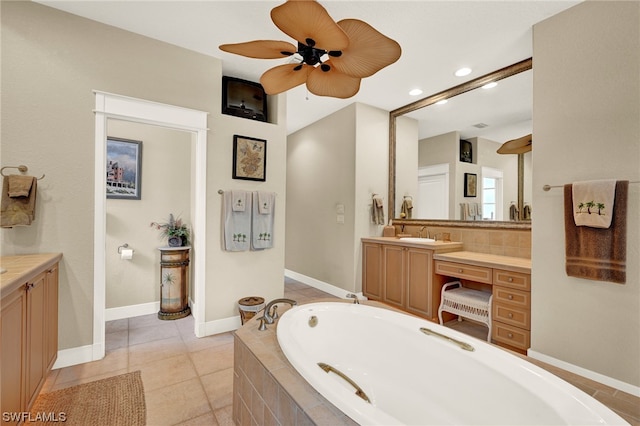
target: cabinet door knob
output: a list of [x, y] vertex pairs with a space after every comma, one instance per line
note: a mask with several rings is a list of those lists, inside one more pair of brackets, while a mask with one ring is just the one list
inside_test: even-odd
[[508, 282], [513, 282], [513, 278], [512, 277], [508, 277]]
[[508, 316], [510, 319], [513, 318], [513, 313], [509, 313]]
[[513, 296], [514, 295], [510, 294], [507, 296], [509, 300], [513, 300]]
[[459, 268], [458, 271], [460, 273], [464, 272], [463, 271], [463, 269]]
[[511, 338], [509, 339], [513, 338], [513, 334], [512, 333], [508, 333], [508, 338]]

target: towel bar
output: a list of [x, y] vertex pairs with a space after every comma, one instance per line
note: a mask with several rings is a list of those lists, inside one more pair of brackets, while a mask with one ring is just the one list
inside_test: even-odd
[[[541, 188], [545, 191], [548, 191], [554, 188], [562, 188], [565, 186], [563, 185], [550, 185], [546, 184]], [[629, 181], [630, 184], [636, 184], [640, 183], [640, 181]]]
[[[25, 173], [28, 171], [28, 167], [24, 165], [20, 165], [18, 166], [5, 166], [0, 169], [0, 175], [6, 177], [9, 175], [6, 175], [2, 172], [6, 169], [18, 169], [21, 173]], [[39, 178], [37, 178], [37, 180], [41, 180], [45, 177], [45, 173]]]

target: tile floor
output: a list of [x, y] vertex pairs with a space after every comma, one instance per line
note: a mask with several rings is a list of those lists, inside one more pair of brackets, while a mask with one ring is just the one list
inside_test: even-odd
[[[43, 388], [42, 393], [141, 369], [144, 386], [147, 410], [147, 424], [151, 426], [174, 425], [232, 425], [233, 347], [233, 333], [229, 332], [198, 339], [193, 334], [193, 316], [172, 321], [161, 321], [154, 315], [111, 321], [106, 324], [106, 356], [102, 360], [55, 370], [50, 373]], [[592, 388], [594, 383], [576, 375], [562, 373], [549, 369], [603, 402], [621, 414], [633, 425], [640, 425], [640, 410], [637, 398], [603, 385]], [[290, 279], [285, 279], [285, 296], [303, 303], [319, 298], [334, 297], [323, 292]], [[486, 331], [479, 330], [478, 338], [486, 339]], [[464, 322], [453, 327], [464, 327]]]

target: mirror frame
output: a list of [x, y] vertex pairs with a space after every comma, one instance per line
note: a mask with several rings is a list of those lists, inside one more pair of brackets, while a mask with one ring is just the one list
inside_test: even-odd
[[421, 224], [452, 226], [479, 227], [492, 227], [522, 229], [531, 229], [531, 221], [477, 221], [443, 220], [400, 219], [395, 217], [396, 175], [396, 126], [397, 118], [409, 113], [436, 103], [441, 100], [448, 99], [481, 87], [490, 82], [501, 80], [532, 69], [534, 64], [531, 57], [461, 84], [421, 99], [391, 111], [389, 118], [389, 165], [388, 188], [388, 217], [398, 224]]

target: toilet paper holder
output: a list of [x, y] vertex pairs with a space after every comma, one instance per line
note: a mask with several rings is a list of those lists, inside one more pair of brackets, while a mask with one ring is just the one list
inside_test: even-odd
[[124, 248], [129, 248], [128, 242], [124, 244], [119, 246], [117, 250], [118, 254], [121, 254], [121, 250]]

